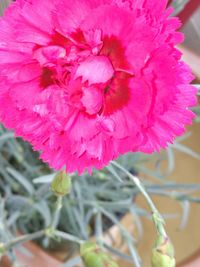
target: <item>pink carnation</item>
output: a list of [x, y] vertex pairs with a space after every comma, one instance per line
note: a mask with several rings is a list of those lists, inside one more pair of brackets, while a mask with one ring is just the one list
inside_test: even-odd
[[0, 22], [0, 119], [9, 128], [14, 129], [17, 135], [30, 142], [36, 150], [40, 150], [42, 159], [55, 169], [60, 169], [65, 166], [67, 171], [71, 172], [76, 170], [80, 173], [86, 169], [91, 171], [92, 167], [101, 168], [120, 155], [129, 151], [138, 151], [150, 153], [167, 147], [167, 143], [172, 143], [176, 136], [183, 134], [185, 125], [190, 123], [195, 115], [187, 108], [196, 104], [195, 90], [193, 86], [189, 85], [193, 77], [189, 68], [180, 60], [181, 54], [174, 46], [183, 41], [183, 35], [175, 30], [181, 26], [177, 18], [169, 18], [172, 10], [166, 9], [167, 1], [163, 0], [18, 0], [8, 8]]

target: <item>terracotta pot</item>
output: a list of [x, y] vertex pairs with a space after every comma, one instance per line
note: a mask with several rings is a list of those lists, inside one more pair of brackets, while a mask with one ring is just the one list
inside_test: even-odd
[[[188, 21], [193, 14], [199, 7], [199, 1], [197, 0], [190, 0], [186, 5], [184, 9], [178, 14], [178, 16], [180, 19], [183, 25]], [[172, 0], [169, 0], [169, 6], [172, 2]]]
[[189, 259], [177, 266], [178, 267], [200, 267], [200, 252], [197, 253], [197, 254], [193, 256]]
[[195, 11], [197, 11], [197, 9], [198, 9], [200, 5], [198, 0], [190, 0], [186, 5], [184, 9], [180, 12], [179, 17], [183, 24], [184, 24], [188, 21]]
[[[50, 267], [57, 267], [61, 266], [62, 263], [61, 262], [57, 260], [49, 254], [41, 249], [41, 248], [32, 242], [27, 242], [24, 246], [27, 250], [28, 253], [26, 254], [19, 251], [21, 250], [17, 249], [15, 250], [17, 258], [20, 264], [24, 267], [43, 267], [41, 266]], [[3, 257], [2, 261], [0, 263], [0, 267], [11, 267], [11, 263], [9, 261], [7, 257]]]

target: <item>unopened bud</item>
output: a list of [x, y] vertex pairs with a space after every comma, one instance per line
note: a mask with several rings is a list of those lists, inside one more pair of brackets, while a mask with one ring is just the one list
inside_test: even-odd
[[107, 254], [100, 249], [97, 244], [90, 242], [85, 242], [81, 247], [80, 254], [81, 252], [81, 256], [85, 265], [85, 267], [119, 267], [117, 263], [113, 261], [113, 259]]
[[160, 236], [158, 236], [154, 247], [152, 251], [152, 257], [151, 264], [152, 262], [152, 267], [175, 267], [176, 264], [174, 254], [174, 250], [173, 245], [168, 237]]
[[68, 175], [67, 175], [65, 171], [60, 171], [55, 177], [51, 184], [51, 188], [52, 192], [58, 196], [63, 196], [70, 193], [71, 189], [71, 177]]

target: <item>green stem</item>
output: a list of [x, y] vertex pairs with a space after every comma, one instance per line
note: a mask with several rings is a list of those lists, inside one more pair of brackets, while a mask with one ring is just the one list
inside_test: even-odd
[[58, 196], [57, 199], [55, 207], [55, 211], [53, 217], [52, 222], [49, 227], [43, 230], [35, 232], [35, 233], [24, 235], [16, 238], [4, 244], [2, 244], [1, 250], [5, 252], [6, 252], [11, 249], [18, 245], [20, 245], [28, 241], [33, 240], [39, 238], [43, 236], [47, 236], [51, 238], [56, 237], [60, 237], [69, 241], [75, 242], [81, 244], [83, 243], [83, 241], [79, 239], [79, 238], [63, 232], [56, 230], [59, 220], [62, 207], [62, 201], [63, 197], [62, 196]]
[[65, 240], [74, 242], [80, 244], [82, 244], [86, 241], [80, 239], [77, 237], [67, 233], [57, 230], [56, 229], [54, 233], [56, 237], [59, 237]]
[[116, 162], [112, 161], [114, 162], [111, 162], [113, 165], [125, 173], [134, 183], [145, 198], [152, 212], [152, 217], [158, 233], [159, 234], [165, 237], [167, 237], [167, 235], [164, 227], [164, 223], [165, 223], [163, 218], [157, 209], [144, 187], [141, 182], [139, 178], [133, 175], [122, 166]]
[[41, 237], [45, 235], [45, 230], [40, 230], [42, 231], [38, 231], [34, 233], [21, 236], [20, 236], [16, 238], [11, 241], [10, 241], [4, 245], [4, 250], [7, 251], [12, 248], [20, 244], [22, 244], [28, 241], [36, 239]]
[[[27, 242], [28, 241], [34, 240], [46, 235], [49, 230], [49, 228], [42, 230], [34, 233], [25, 235], [15, 238], [11, 241], [7, 242], [6, 244], [2, 244], [1, 250], [5, 252], [5, 253], [9, 250], [17, 246], [18, 245], [22, 245], [22, 244]], [[84, 242], [84, 240], [82, 240], [77, 237], [66, 233], [61, 231], [56, 230], [52, 232], [55, 237], [59, 237], [66, 240], [74, 242], [79, 244], [83, 244]]]
[[53, 217], [52, 222], [49, 228], [52, 228], [50, 229], [55, 230], [59, 222], [61, 211], [62, 207], [63, 203], [62, 205], [63, 198], [62, 196], [58, 196], [57, 199], [56, 203], [55, 210]]

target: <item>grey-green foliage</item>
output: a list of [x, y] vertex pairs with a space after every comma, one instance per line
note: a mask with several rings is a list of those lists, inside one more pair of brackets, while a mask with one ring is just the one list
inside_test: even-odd
[[[120, 223], [120, 219], [125, 213], [130, 212], [133, 214], [133, 220], [141, 234], [143, 232], [140, 220], [141, 216], [149, 216], [149, 212], [140, 207], [138, 207], [134, 201], [138, 193], [137, 189], [123, 174], [111, 165], [103, 170], [99, 171], [94, 170], [92, 176], [86, 173], [81, 176], [73, 173], [72, 178], [73, 185], [71, 193], [64, 198], [62, 211], [58, 223], [58, 229], [64, 232], [72, 234], [82, 239], [88, 239], [89, 236], [94, 235], [100, 243], [113, 253], [129, 261], [134, 261], [136, 266], [140, 266], [140, 259], [135, 248], [135, 241], [133, 237]], [[15, 236], [17, 229], [24, 233], [31, 233], [46, 228], [51, 224], [55, 202], [55, 197], [50, 190], [50, 184], [55, 175], [55, 173], [39, 160], [39, 154], [32, 151], [30, 145], [18, 138], [1, 126], [0, 129], [0, 193], [2, 197], [0, 204], [1, 209], [0, 234], [1, 240], [9, 240]], [[179, 143], [184, 139], [180, 138], [174, 145], [169, 147], [165, 152], [148, 155], [137, 153], [130, 153], [118, 159], [118, 162], [134, 174], [140, 173], [140, 175], [146, 174], [152, 179], [144, 181], [147, 191], [151, 194], [159, 195], [163, 197], [171, 197], [176, 199], [182, 203], [188, 200], [198, 202], [198, 199], [187, 194], [193, 192], [198, 189], [198, 185], [182, 185], [170, 182], [166, 179], [167, 175], [173, 171], [174, 167], [174, 151], [178, 150], [198, 158], [198, 155]], [[118, 224], [123, 239], [127, 244], [130, 251], [130, 255], [126, 255], [107, 244], [102, 243], [102, 234], [107, 229], [114, 224]], [[59, 240], [50, 241], [48, 238], [38, 240], [41, 246], [48, 247], [59, 247]], [[70, 254], [77, 247], [71, 243], [68, 243]], [[161, 168], [163, 161], [168, 163], [166, 169]], [[187, 221], [185, 217], [189, 213], [185, 211], [183, 217], [184, 221]], [[159, 183], [149, 182], [153, 179]]]

